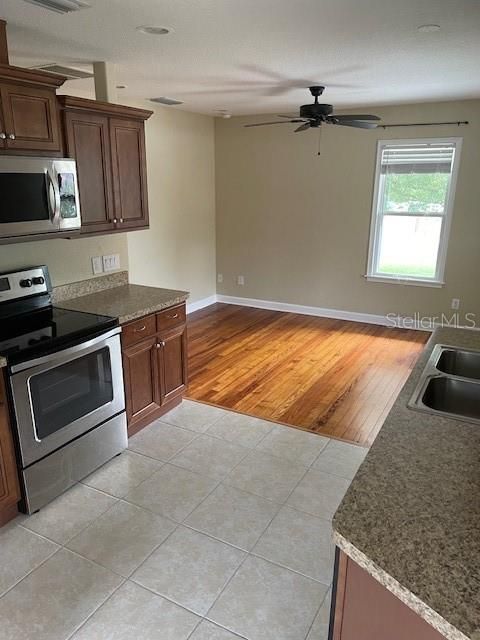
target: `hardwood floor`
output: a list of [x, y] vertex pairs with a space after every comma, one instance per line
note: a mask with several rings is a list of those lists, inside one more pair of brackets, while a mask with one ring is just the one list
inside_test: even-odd
[[247, 414], [368, 446], [372, 443], [430, 334], [421, 331], [407, 330], [222, 304], [216, 304], [188, 316], [190, 380], [188, 397]]

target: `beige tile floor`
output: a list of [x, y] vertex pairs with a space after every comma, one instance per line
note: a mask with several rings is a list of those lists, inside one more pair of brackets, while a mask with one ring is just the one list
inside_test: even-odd
[[0, 640], [133, 640], [239, 640], [327, 640], [332, 564], [331, 517], [365, 455], [365, 449], [190, 401], [186, 402], [131, 439], [129, 449], [32, 517], [21, 516], [0, 531]]

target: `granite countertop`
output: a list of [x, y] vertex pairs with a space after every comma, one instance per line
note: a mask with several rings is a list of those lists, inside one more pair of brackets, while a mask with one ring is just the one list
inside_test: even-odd
[[58, 301], [55, 305], [66, 309], [114, 317], [118, 317], [121, 325], [137, 318], [147, 315], [186, 301], [189, 296], [188, 292], [129, 284], [122, 285], [67, 300]]
[[410, 410], [407, 405], [435, 344], [443, 344], [480, 349], [480, 331], [442, 328], [435, 331], [386, 420], [379, 434], [340, 506], [333, 520], [335, 542], [343, 551], [421, 616], [449, 640], [480, 640], [480, 425]]
[[7, 359], [2, 356], [0, 356], [0, 369], [6, 366], [7, 366]]

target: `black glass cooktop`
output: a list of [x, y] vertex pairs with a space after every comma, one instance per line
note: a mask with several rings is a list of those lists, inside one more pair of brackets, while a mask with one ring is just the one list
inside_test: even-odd
[[111, 328], [118, 326], [118, 319], [99, 315], [62, 309], [58, 307], [47, 307], [47, 308], [7, 319], [0, 320], [0, 355], [6, 357], [9, 364], [16, 363], [49, 354], [62, 348], [72, 346], [97, 335]]

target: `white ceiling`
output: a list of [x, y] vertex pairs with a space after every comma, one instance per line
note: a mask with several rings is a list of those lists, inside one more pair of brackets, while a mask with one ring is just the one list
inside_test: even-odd
[[[11, 63], [26, 67], [41, 63], [89, 63], [97, 59], [117, 63], [117, 83], [129, 85], [121, 94], [131, 99], [166, 96], [184, 100], [183, 109], [205, 113], [224, 109], [235, 115], [296, 111], [298, 105], [312, 101], [304, 88], [311, 84], [326, 84], [324, 101], [340, 106], [377, 105], [480, 97], [480, 0], [88, 0], [93, 7], [71, 15], [60, 15], [18, 0], [1, 0], [0, 16], [8, 21]], [[174, 33], [162, 37], [142, 35], [134, 28], [146, 24], [167, 26], [174, 29]], [[419, 33], [416, 27], [427, 23], [440, 24], [441, 31], [433, 33]]]

